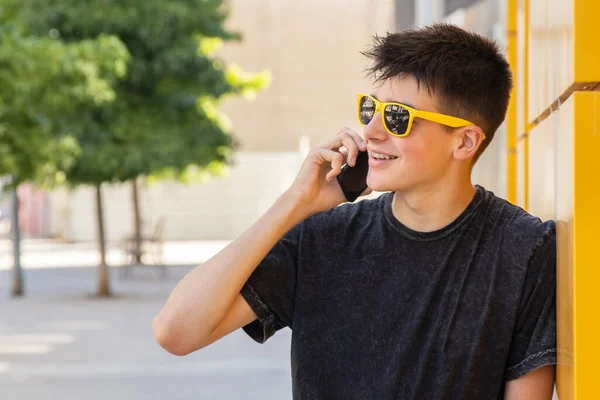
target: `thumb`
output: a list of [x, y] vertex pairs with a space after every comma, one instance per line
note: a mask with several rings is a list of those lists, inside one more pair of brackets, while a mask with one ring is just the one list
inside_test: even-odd
[[367, 187], [367, 189], [366, 189], [362, 192], [360, 196], [363, 197], [361, 196], [366, 196], [372, 193], [374, 191], [371, 188]]

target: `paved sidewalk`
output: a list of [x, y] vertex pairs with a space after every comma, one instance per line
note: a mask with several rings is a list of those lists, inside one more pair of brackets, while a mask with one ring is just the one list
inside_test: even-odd
[[[24, 271], [26, 295], [23, 299], [12, 299], [8, 296], [10, 284], [10, 271], [0, 269], [0, 398], [10, 400], [51, 400], [222, 399], [291, 399], [289, 356], [290, 330], [281, 331], [265, 345], [256, 344], [241, 331], [235, 332], [214, 345], [185, 357], [171, 356], [156, 344], [151, 333], [151, 322], [178, 281], [205, 256], [217, 249], [218, 244], [196, 243], [187, 246], [188, 256], [196, 255], [198, 261], [186, 266], [168, 266], [169, 278], [161, 282], [154, 268], [144, 267], [133, 270], [133, 279], [120, 279], [117, 273], [118, 268], [111, 268], [111, 283], [115, 298], [99, 300], [93, 296], [96, 285], [96, 269], [92, 267], [43, 267], [34, 263]], [[61, 248], [53, 251], [45, 244], [28, 242], [30, 261], [46, 259], [50, 265], [69, 255], [73, 257], [80, 252], [84, 259], [92, 257], [89, 249]]]
[[[98, 246], [96, 242], [72, 243], [64, 243], [46, 239], [24, 239], [21, 246], [21, 264], [27, 268], [32, 268], [96, 266], [99, 262]], [[213, 241], [168, 241], [164, 243], [164, 262], [168, 265], [178, 265], [199, 264], [207, 260], [227, 245], [230, 241], [220, 240]], [[0, 239], [0, 270], [12, 269], [13, 261], [13, 254], [12, 241], [5, 239]], [[125, 261], [125, 257], [122, 246], [117, 243], [107, 243], [107, 263], [112, 266], [119, 266]]]

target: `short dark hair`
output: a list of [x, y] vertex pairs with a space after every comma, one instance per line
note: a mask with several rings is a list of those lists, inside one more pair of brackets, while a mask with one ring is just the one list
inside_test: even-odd
[[495, 132], [505, 119], [513, 83], [511, 70], [508, 62], [494, 41], [483, 36], [464, 30], [457, 26], [446, 23], [436, 23], [426, 27], [393, 33], [388, 33], [385, 37], [375, 36], [373, 46], [362, 54], [372, 59], [375, 63], [366, 71], [381, 83], [391, 78], [412, 76], [420, 86], [424, 86], [437, 101], [442, 112], [454, 116], [469, 120], [482, 128], [486, 136], [473, 160], [474, 164], [494, 137]]

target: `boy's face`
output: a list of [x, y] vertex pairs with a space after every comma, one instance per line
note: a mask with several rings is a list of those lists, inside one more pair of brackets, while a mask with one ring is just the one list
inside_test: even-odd
[[[433, 122], [415, 118], [409, 135], [404, 137], [396, 137], [389, 134], [383, 125], [379, 111], [364, 129], [363, 134], [369, 153], [369, 171], [367, 179], [368, 186], [375, 191], [405, 191], [442, 182], [448, 175], [450, 171], [449, 167], [453, 159], [453, 135], [443, 126]], [[375, 89], [372, 94], [381, 102], [398, 102], [419, 110], [435, 112], [442, 112], [434, 105], [434, 100], [423, 87], [419, 88], [415, 79], [411, 77], [390, 79]], [[371, 153], [372, 152], [398, 157], [391, 160], [376, 160]]]

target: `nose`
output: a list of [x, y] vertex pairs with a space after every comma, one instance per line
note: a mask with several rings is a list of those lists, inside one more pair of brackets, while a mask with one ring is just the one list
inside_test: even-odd
[[386, 130], [383, 124], [381, 115], [378, 110], [369, 123], [365, 126], [363, 132], [364, 138], [367, 142], [372, 141], [382, 141], [387, 139], [388, 135]]

